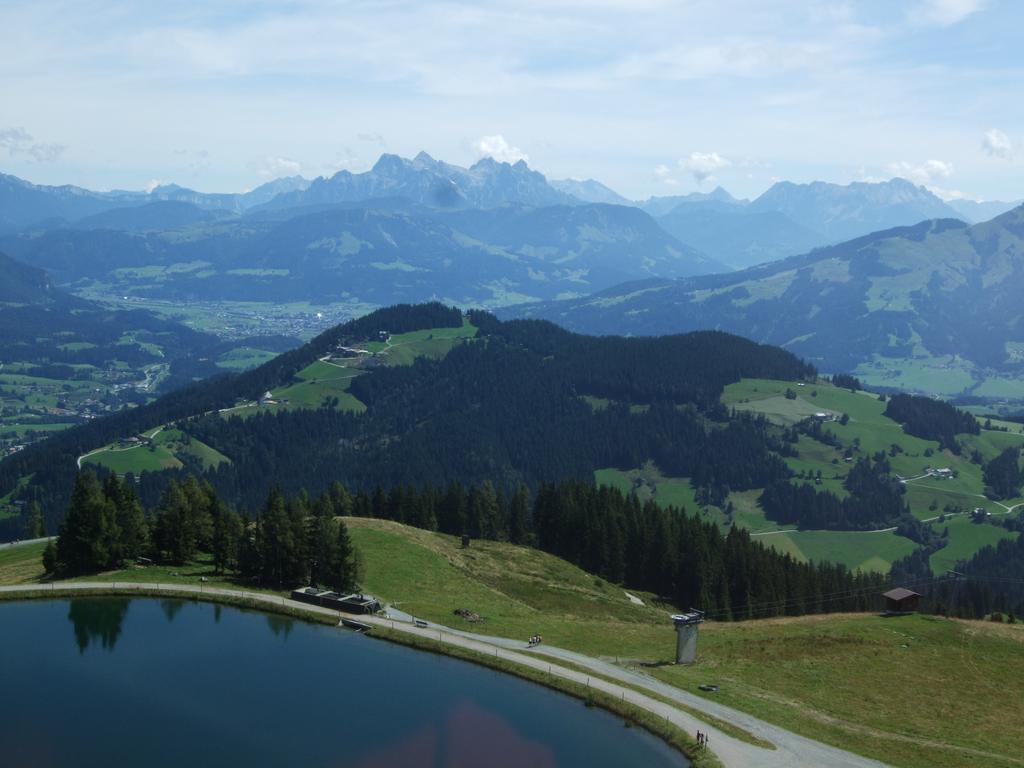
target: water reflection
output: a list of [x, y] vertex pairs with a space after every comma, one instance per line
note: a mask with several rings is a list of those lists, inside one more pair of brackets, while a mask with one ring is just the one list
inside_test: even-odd
[[80, 653], [84, 653], [92, 641], [98, 641], [101, 647], [108, 651], [113, 651], [122, 629], [122, 625], [130, 603], [129, 599], [106, 598], [97, 600], [87, 599], [79, 599], [69, 602], [68, 620], [73, 624], [74, 634]]
[[161, 608], [166, 616], [168, 622], [172, 623], [177, 615], [185, 605], [185, 602], [181, 600], [169, 599], [165, 599], [160, 601]]
[[556, 768], [559, 764], [554, 753], [547, 745], [528, 739], [506, 718], [483, 709], [468, 700], [456, 705], [440, 728], [428, 727], [415, 730], [394, 744], [364, 757], [358, 764], [358, 768], [440, 768], [448, 766], [487, 766], [491, 768], [518, 768], [525, 765], [534, 768]]
[[288, 617], [270, 614], [269, 613], [266, 617], [268, 626], [275, 636], [286, 640], [293, 628], [294, 620]]

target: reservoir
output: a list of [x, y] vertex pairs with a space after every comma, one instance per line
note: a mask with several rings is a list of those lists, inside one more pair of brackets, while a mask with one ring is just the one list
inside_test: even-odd
[[688, 766], [684, 758], [641, 728], [626, 728], [619, 717], [533, 683], [450, 658], [417, 651], [333, 627], [207, 603], [157, 599], [79, 598], [0, 603], [0, 763], [9, 768], [24, 766], [328, 766], [368, 768], [510, 768], [517, 767], [655, 768]]

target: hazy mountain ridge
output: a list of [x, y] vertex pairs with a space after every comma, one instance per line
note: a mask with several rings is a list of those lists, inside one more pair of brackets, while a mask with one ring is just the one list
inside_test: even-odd
[[577, 199], [552, 187], [543, 175], [531, 169], [521, 160], [514, 164], [498, 162], [490, 158], [483, 158], [468, 169], [436, 160], [423, 151], [411, 160], [392, 154], [383, 154], [370, 171], [355, 173], [343, 170], [328, 178], [317, 178], [307, 189], [280, 194], [269, 203], [269, 207], [282, 208], [313, 204], [340, 203], [389, 197], [401, 197], [422, 205], [438, 208], [488, 208], [508, 204], [540, 206], [578, 204]]
[[659, 280], [624, 285], [588, 298], [521, 309], [518, 314], [549, 319], [581, 332], [653, 335], [703, 329], [720, 329], [787, 348], [829, 371], [852, 370], [881, 359], [922, 360], [959, 357], [973, 365], [1017, 375], [1024, 374], [1020, 329], [1024, 326], [1024, 206], [987, 223], [971, 226], [949, 218], [872, 234], [839, 245], [818, 249], [808, 254], [730, 274], [691, 278], [677, 281]]
[[48, 303], [57, 295], [47, 274], [42, 270], [16, 261], [5, 254], [0, 252], [0, 303], [33, 304], [41, 304]]
[[959, 218], [959, 214], [930, 191], [899, 177], [879, 183], [855, 182], [845, 186], [820, 182], [797, 184], [790, 182], [778, 182], [749, 205], [751, 211], [778, 211], [798, 224], [823, 235], [831, 242], [848, 240], [862, 235], [932, 219]]
[[[643, 212], [629, 207], [580, 205], [538, 209], [508, 206], [496, 209], [443, 213], [401, 202], [396, 209], [383, 202], [371, 209], [357, 206], [296, 209], [281, 220], [268, 210], [246, 217], [200, 222], [183, 230], [150, 231], [146, 226], [125, 226], [122, 230], [66, 228], [5, 238], [3, 246], [20, 260], [51, 270], [59, 282], [96, 281], [115, 286], [118, 294], [177, 299], [388, 303], [398, 301], [414, 302], [438, 298], [463, 305], [491, 306], [592, 293], [628, 279], [652, 276], [682, 277], [725, 268], [673, 239]], [[144, 210], [129, 209], [100, 215], [108, 221], [116, 215], [130, 225]], [[195, 208], [180, 212], [207, 215]]]

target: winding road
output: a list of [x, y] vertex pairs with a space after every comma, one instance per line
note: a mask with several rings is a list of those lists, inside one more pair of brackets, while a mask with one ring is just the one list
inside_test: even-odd
[[[489, 655], [595, 689], [630, 703], [670, 722], [692, 734], [699, 730], [709, 736], [709, 747], [728, 768], [880, 768], [883, 764], [790, 732], [747, 714], [680, 690], [644, 675], [574, 652], [547, 646], [538, 646], [528, 650], [522, 641], [473, 634], [426, 622], [414, 623], [408, 615], [392, 610], [393, 617], [365, 616], [358, 619], [367, 625], [375, 625]], [[336, 611], [291, 600], [282, 596], [202, 586], [124, 582], [66, 582], [49, 585], [55, 597], [97, 591], [147, 595], [165, 593], [243, 599], [267, 606], [285, 606], [300, 611], [330, 616], [340, 621], [343, 616]], [[639, 688], [730, 722], [775, 745], [774, 751], [753, 745], [734, 738], [670, 703], [646, 695], [634, 688]], [[48, 588], [38, 585], [0, 586], [0, 593], [38, 593]], [[613, 679], [607, 680], [552, 663], [561, 660]]]

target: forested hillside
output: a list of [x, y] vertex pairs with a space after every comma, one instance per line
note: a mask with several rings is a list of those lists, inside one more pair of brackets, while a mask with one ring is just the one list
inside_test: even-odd
[[[152, 404], [75, 429], [0, 463], [0, 493], [41, 500], [51, 524], [65, 505], [78, 456], [123, 437], [172, 422], [182, 431], [230, 459], [204, 474], [230, 502], [248, 508], [256, 506], [274, 484], [291, 493], [303, 487], [315, 493], [334, 480], [359, 488], [490, 481], [507, 490], [523, 484], [532, 489], [549, 480], [590, 479], [595, 469], [608, 465], [628, 467], [651, 458], [710, 487], [757, 488], [788, 473], [772, 449], [776, 440], [758, 417], [731, 417], [717, 401], [724, 385], [749, 375], [795, 379], [812, 376], [815, 371], [788, 353], [724, 334], [704, 333], [660, 339], [591, 338], [571, 334], [544, 322], [499, 322], [486, 313], [470, 313], [468, 319], [478, 330], [478, 338], [458, 343], [440, 358], [417, 357], [410, 365], [371, 365], [372, 358], [351, 373], [345, 393], [366, 407], [361, 414], [319, 402], [303, 408], [255, 409], [232, 415], [218, 412], [294, 380], [301, 371], [342, 344], [364, 344], [384, 329], [391, 332], [463, 326], [463, 314], [436, 304], [382, 310], [332, 330], [248, 373], [217, 378], [173, 393]], [[171, 472], [142, 474], [140, 492], [149, 504]]]

